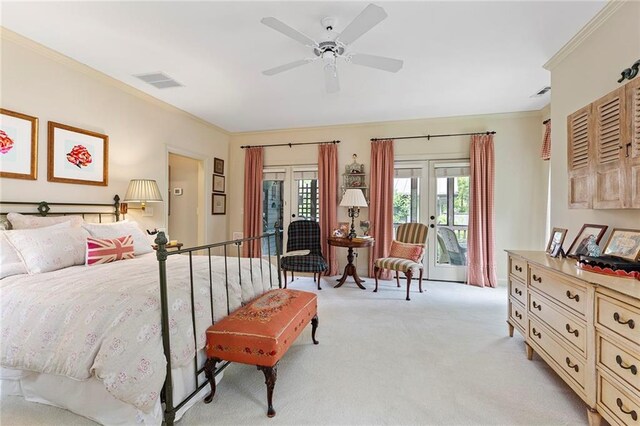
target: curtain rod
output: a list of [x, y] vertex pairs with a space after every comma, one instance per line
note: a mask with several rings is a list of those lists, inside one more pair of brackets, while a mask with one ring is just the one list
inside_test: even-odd
[[285, 146], [289, 146], [290, 148], [293, 146], [300, 145], [304, 145], [327, 144], [337, 144], [341, 142], [338, 140], [333, 140], [331, 141], [320, 141], [300, 143], [283, 143], [279, 144], [259, 145], [249, 145], [241, 146], [242, 149], [248, 148], [261, 147], [270, 147]]
[[454, 134], [438, 134], [434, 135], [412, 136], [391, 137], [381, 138], [371, 138], [370, 141], [377, 141], [389, 139], [399, 140], [404, 139], [413, 139], [426, 138], [428, 141], [432, 138], [449, 137], [457, 136], [480, 135], [486, 134], [487, 135], [492, 135], [497, 133], [494, 131], [489, 131], [485, 132], [460, 133]]
[[547, 119], [543, 121], [543, 125], [546, 125], [549, 121], [550, 123], [551, 119]]

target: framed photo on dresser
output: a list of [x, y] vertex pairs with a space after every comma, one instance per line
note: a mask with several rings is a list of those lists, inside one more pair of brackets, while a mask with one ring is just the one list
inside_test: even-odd
[[588, 253], [587, 246], [590, 239], [594, 240], [596, 245], [600, 242], [608, 227], [607, 225], [584, 224], [578, 233], [571, 245], [567, 251], [567, 257], [577, 258], [581, 255], [587, 255]]
[[546, 250], [546, 253], [553, 257], [558, 257], [562, 249], [562, 245], [566, 236], [567, 229], [561, 228], [553, 228]]

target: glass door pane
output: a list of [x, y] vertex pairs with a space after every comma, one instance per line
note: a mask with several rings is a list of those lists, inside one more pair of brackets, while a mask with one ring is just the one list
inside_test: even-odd
[[420, 207], [421, 199], [420, 195], [421, 187], [421, 181], [422, 168], [409, 168], [405, 166], [404, 168], [397, 166], [395, 170], [393, 202], [393, 217], [394, 237], [398, 226], [403, 223], [420, 222]]
[[[278, 180], [277, 176], [268, 176], [265, 172], [265, 178], [263, 181], [263, 233], [273, 232], [277, 229], [282, 229], [284, 216], [284, 201], [283, 197], [284, 191], [284, 180]], [[269, 253], [276, 255], [276, 247], [274, 238], [268, 238], [270, 248], [267, 244], [267, 241], [263, 240], [263, 245], [262, 250], [264, 256]], [[283, 236], [284, 235], [280, 234], [278, 243], [282, 252]], [[271, 177], [271, 179], [266, 178]]]

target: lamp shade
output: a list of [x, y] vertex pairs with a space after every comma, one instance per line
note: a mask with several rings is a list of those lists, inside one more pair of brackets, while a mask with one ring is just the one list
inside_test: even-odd
[[129, 184], [126, 194], [123, 201], [126, 202], [160, 202], [163, 200], [157, 184], [155, 180], [145, 179], [132, 179]]
[[363, 193], [360, 189], [347, 189], [344, 194], [340, 204], [340, 206], [347, 207], [367, 207], [368, 205]]

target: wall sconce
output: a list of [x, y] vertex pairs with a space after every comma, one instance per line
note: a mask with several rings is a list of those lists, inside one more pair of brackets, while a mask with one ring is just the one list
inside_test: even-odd
[[349, 240], [357, 236], [354, 224], [354, 219], [359, 216], [360, 207], [367, 207], [368, 205], [363, 193], [360, 189], [347, 189], [344, 194], [340, 204], [340, 206], [344, 207], [348, 207], [348, 214], [351, 219], [351, 227], [348, 236]]
[[123, 208], [128, 211], [128, 205], [125, 203], [132, 202], [137, 202], [141, 203], [141, 208], [144, 212], [147, 202], [163, 202], [162, 197], [157, 184], [155, 180], [145, 179], [132, 179], [129, 184], [127, 191], [122, 204], [121, 205], [121, 213]]

